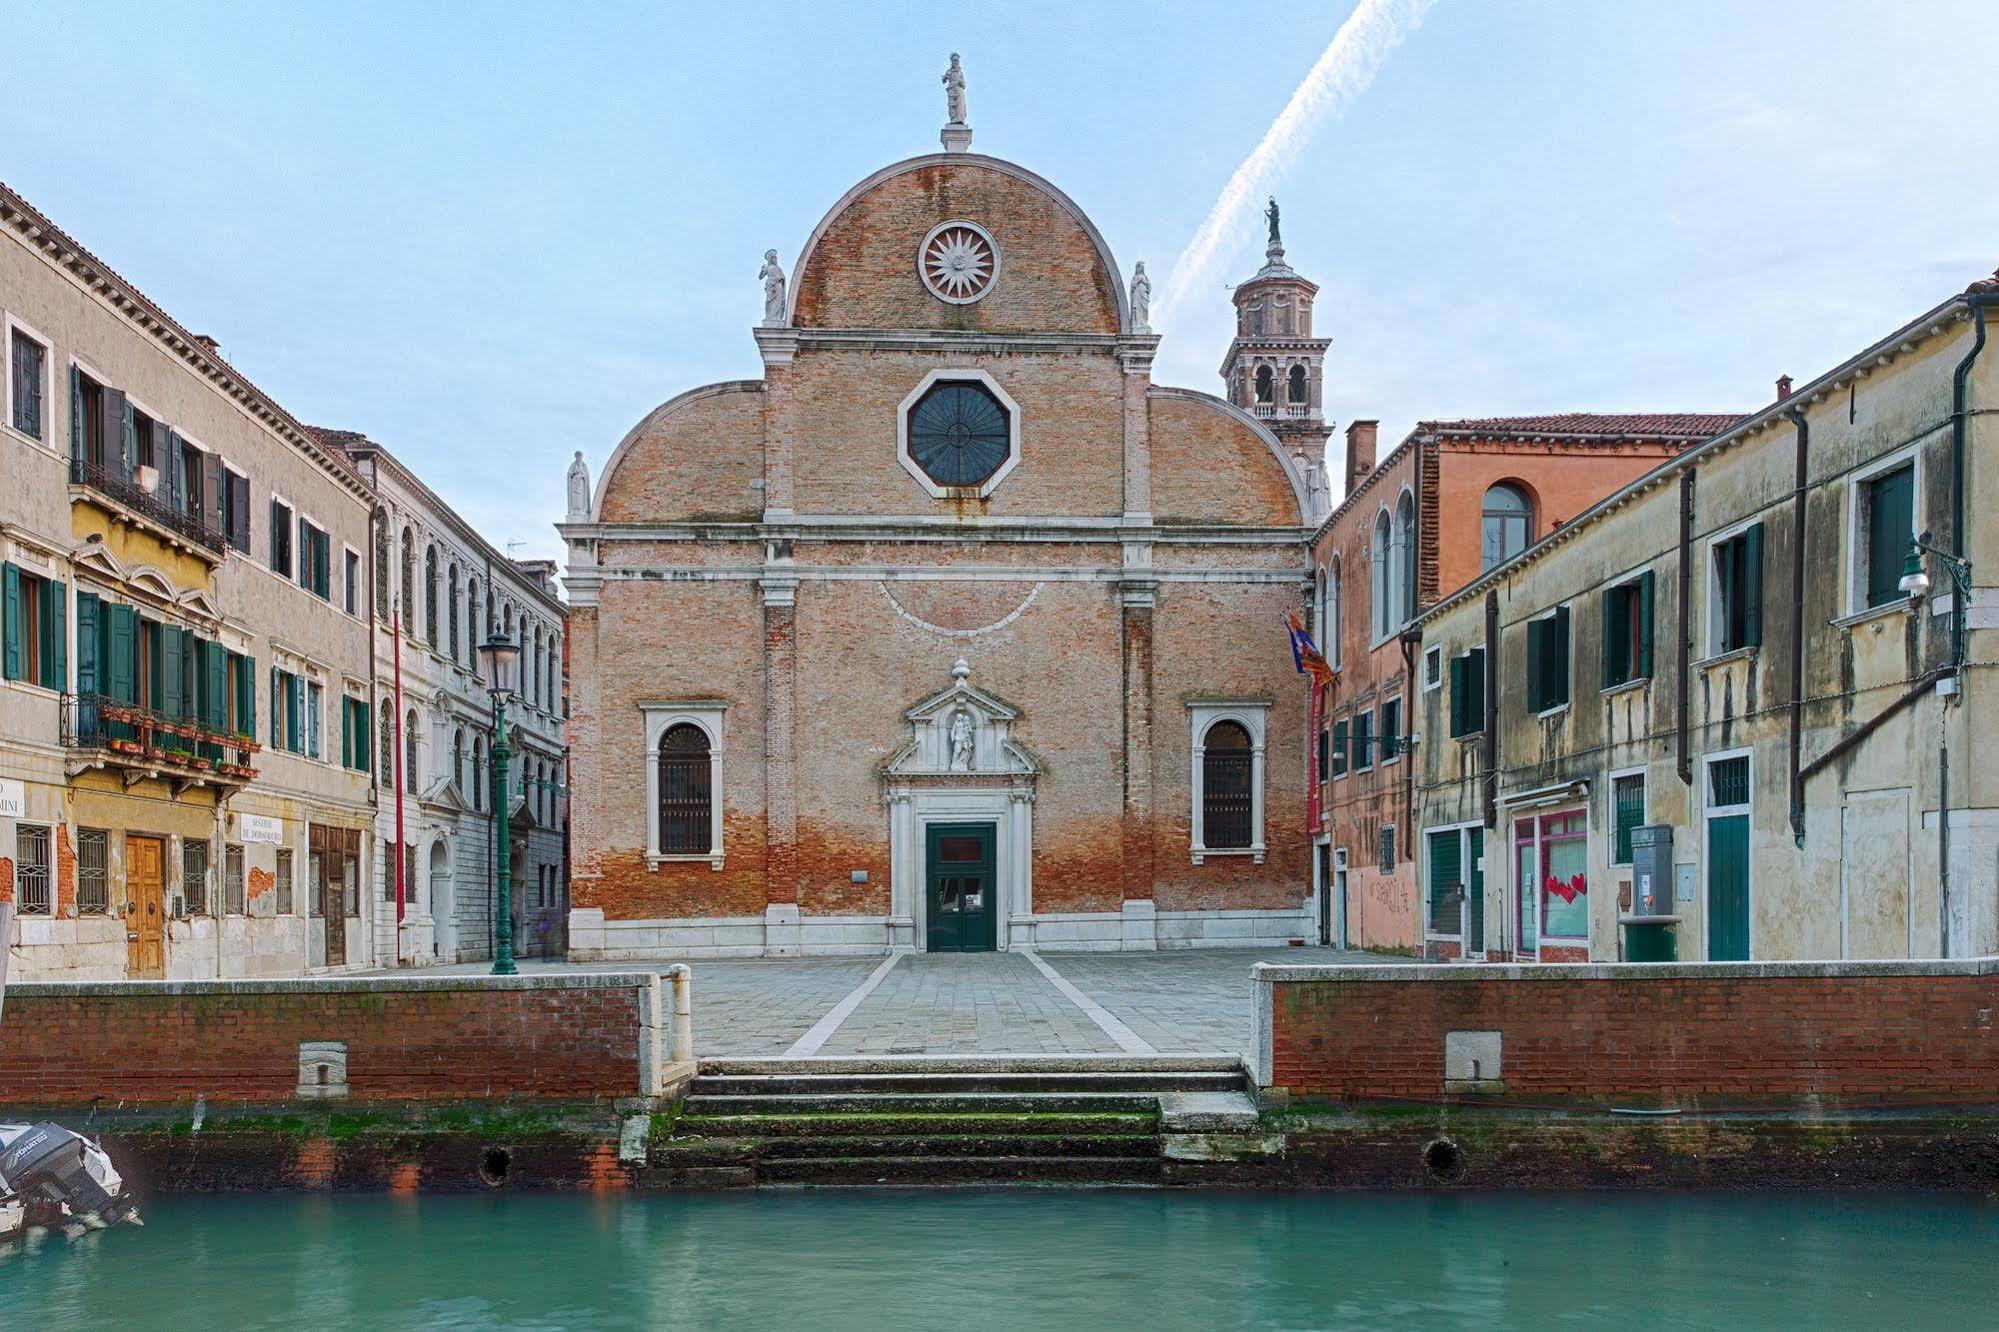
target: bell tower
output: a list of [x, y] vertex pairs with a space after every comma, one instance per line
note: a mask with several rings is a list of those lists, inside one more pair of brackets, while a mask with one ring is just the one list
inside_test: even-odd
[[1255, 275], [1235, 288], [1236, 330], [1221, 367], [1227, 399], [1268, 426], [1311, 482], [1316, 506], [1329, 491], [1325, 478], [1325, 449], [1332, 427], [1323, 414], [1323, 364], [1331, 339], [1313, 337], [1313, 306], [1319, 288], [1287, 265], [1279, 224], [1279, 208], [1273, 197], [1265, 214], [1269, 229], [1265, 264]]

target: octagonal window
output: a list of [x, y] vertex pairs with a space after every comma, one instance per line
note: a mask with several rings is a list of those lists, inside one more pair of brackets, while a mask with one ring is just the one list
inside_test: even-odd
[[908, 414], [908, 455], [937, 486], [957, 488], [979, 487], [993, 477], [1011, 455], [1011, 438], [1009, 408], [982, 382], [961, 380], [942, 380], [929, 387]]

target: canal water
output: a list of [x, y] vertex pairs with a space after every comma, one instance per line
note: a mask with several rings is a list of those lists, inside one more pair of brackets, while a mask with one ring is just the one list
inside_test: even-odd
[[504, 1328], [1133, 1329], [1229, 1328], [1626, 1326], [1712, 1328], [1973, 1327], [1992, 1325], [1991, 1257], [1999, 1245], [1999, 1206], [1952, 1199], [1622, 1195], [1546, 1196], [1144, 1193], [1055, 1191], [658, 1196], [302, 1197], [289, 1194], [156, 1200], [144, 1227], [44, 1243], [0, 1257], [0, 1329]]

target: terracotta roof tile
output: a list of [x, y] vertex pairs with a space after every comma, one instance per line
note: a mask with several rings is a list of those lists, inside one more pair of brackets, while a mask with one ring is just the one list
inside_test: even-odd
[[1575, 412], [1549, 415], [1483, 418], [1421, 422], [1420, 430], [1461, 434], [1511, 434], [1518, 435], [1705, 439], [1721, 433], [1743, 418], [1737, 413], [1599, 413]]

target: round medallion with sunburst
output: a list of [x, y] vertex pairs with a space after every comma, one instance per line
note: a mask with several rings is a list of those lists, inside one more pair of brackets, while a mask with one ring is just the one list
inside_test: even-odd
[[988, 232], [974, 223], [960, 219], [939, 224], [928, 233], [919, 250], [919, 270], [926, 287], [936, 296], [947, 303], [966, 304], [979, 300], [991, 290], [999, 269], [1000, 253]]

